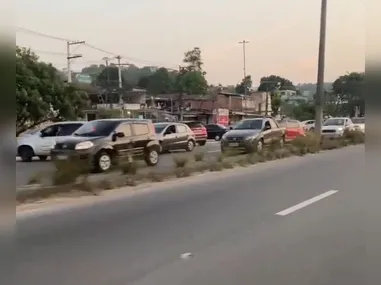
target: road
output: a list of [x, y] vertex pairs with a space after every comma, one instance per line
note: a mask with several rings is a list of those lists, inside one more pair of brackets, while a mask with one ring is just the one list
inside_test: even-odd
[[[37, 159], [30, 163], [24, 163], [19, 160], [21, 159], [16, 159], [16, 187], [22, 186], [28, 183], [30, 179], [41, 173], [46, 174], [46, 176], [50, 176], [47, 174], [52, 171], [54, 168], [53, 164], [49, 161], [42, 162]], [[218, 142], [212, 140], [207, 142], [206, 146], [200, 147], [198, 146], [194, 151], [203, 151], [209, 156], [214, 156], [218, 155], [220, 149], [219, 146], [219, 142]], [[169, 154], [162, 154], [160, 161], [156, 168], [166, 168], [174, 165], [172, 156]], [[182, 153], [180, 151], [179, 155], [188, 155], [189, 153], [180, 154]], [[48, 184], [48, 181], [42, 181], [47, 184]]]
[[[120, 196], [108, 199], [98, 204], [73, 208], [68, 211], [18, 216], [18, 234], [17, 253], [19, 257], [15, 284], [39, 285], [44, 284], [76, 285], [81, 284], [104, 285], [225, 285], [238, 284], [273, 285], [286, 285], [379, 284], [379, 277], [371, 275], [379, 264], [380, 243], [381, 237], [379, 223], [381, 212], [376, 197], [364, 187], [364, 146], [356, 146], [305, 157], [298, 157], [262, 164], [221, 175], [217, 173], [209, 173], [209, 178], [195, 178], [179, 185], [175, 184], [156, 186], [156, 191], [148, 191], [128, 197]], [[370, 212], [374, 218], [365, 220]]]

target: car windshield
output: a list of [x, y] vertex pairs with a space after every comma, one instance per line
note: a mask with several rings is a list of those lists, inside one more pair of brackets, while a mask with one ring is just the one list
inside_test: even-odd
[[364, 124], [365, 122], [365, 118], [353, 118], [352, 121], [354, 124]]
[[254, 120], [244, 120], [238, 123], [234, 128], [234, 130], [238, 130], [251, 129], [259, 130], [262, 129], [263, 122], [262, 119], [256, 119]]
[[323, 125], [326, 126], [343, 126], [345, 122], [345, 120], [344, 119], [334, 118], [330, 118], [325, 121]]
[[91, 121], [87, 123], [86, 123], [79, 128], [74, 134], [76, 136], [83, 136], [90, 137], [107, 136], [111, 134], [111, 133], [116, 127], [119, 123], [118, 121]]
[[169, 124], [155, 124], [155, 130], [156, 134], [160, 134], [168, 125]]

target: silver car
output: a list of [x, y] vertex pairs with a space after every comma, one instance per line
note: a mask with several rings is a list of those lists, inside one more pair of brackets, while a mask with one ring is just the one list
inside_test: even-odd
[[359, 130], [364, 133], [365, 133], [365, 118], [363, 117], [356, 117], [351, 119], [353, 123], [355, 128], [358, 130]]
[[17, 154], [23, 162], [28, 162], [32, 161], [33, 157], [39, 157], [40, 160], [45, 161], [50, 154], [50, 150], [55, 146], [57, 140], [65, 137], [70, 136], [80, 127], [86, 122], [83, 121], [68, 121], [64, 122], [54, 123], [40, 130], [22, 136], [17, 139]]
[[339, 137], [343, 136], [344, 132], [347, 130], [352, 130], [354, 129], [354, 125], [350, 118], [348, 117], [332, 117], [334, 118], [329, 118], [324, 121], [322, 128], [322, 136], [327, 137]]

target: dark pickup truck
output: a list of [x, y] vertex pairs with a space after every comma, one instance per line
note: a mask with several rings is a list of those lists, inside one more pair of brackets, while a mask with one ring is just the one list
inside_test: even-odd
[[285, 129], [280, 127], [274, 119], [269, 117], [262, 117], [260, 118], [245, 119], [241, 121], [231, 130], [224, 134], [221, 140], [221, 151], [225, 152], [229, 150], [235, 150], [245, 152], [258, 152], [262, 151], [264, 145], [268, 145], [277, 142], [281, 148], [283, 147], [285, 140]]

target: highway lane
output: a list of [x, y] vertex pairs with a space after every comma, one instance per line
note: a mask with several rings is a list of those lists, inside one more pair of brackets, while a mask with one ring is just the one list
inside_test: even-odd
[[[16, 159], [16, 187], [22, 186], [28, 183], [29, 180], [39, 174], [43, 173], [48, 178], [49, 174], [54, 168], [53, 164], [49, 161], [42, 162], [37, 159], [30, 163], [24, 163], [19, 160], [21, 159]], [[209, 156], [216, 156], [219, 152], [219, 142], [211, 140], [206, 145], [202, 147], [198, 146], [194, 151], [203, 151]], [[169, 154], [162, 154], [160, 161], [156, 168], [160, 168], [164, 169], [174, 165], [173, 161], [173, 157]], [[176, 154], [183, 155], [190, 155], [186, 152], [176, 152]], [[47, 179], [44, 179], [43, 183], [49, 183]], [[144, 163], [141, 164], [144, 165]]]
[[[380, 217], [380, 208], [369, 202], [374, 199], [364, 186], [364, 147], [357, 146], [306, 157], [298, 157], [257, 165], [253, 167], [224, 174], [214, 173], [176, 185], [160, 186], [162, 191], [146, 192], [129, 197], [116, 197], [100, 203], [42, 216], [18, 217], [18, 235], [17, 246], [18, 264], [15, 284], [39, 285], [44, 284], [74, 285], [81, 284], [104, 285], [222, 285], [226, 284], [287, 285], [301, 284], [316, 285], [344, 284], [348, 285], [369, 284], [378, 284], [379, 279], [369, 279], [369, 268], [375, 267], [377, 261], [367, 258], [367, 251], [377, 250], [367, 244], [367, 228], [378, 227], [374, 224], [365, 226], [364, 204]], [[335, 189], [334, 194], [310, 204], [305, 202]], [[286, 209], [295, 209], [285, 216], [276, 215]], [[381, 240], [380, 232], [373, 231], [373, 240]], [[299, 211], [295, 205], [305, 205]]]

